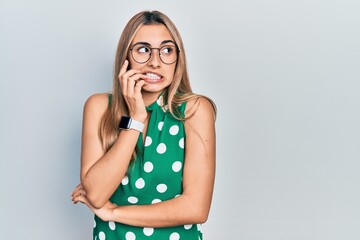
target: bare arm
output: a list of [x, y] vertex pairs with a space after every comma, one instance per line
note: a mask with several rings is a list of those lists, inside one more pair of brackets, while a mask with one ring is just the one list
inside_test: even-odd
[[[101, 119], [108, 105], [108, 94], [99, 94], [91, 97], [87, 100], [84, 109], [81, 155], [81, 184], [85, 191], [89, 203], [96, 208], [101, 208], [109, 199], [119, 185], [126, 172], [140, 132], [133, 130], [121, 131], [113, 146], [105, 153], [98, 135], [99, 128]], [[141, 89], [145, 82], [141, 79], [142, 75], [140, 70], [131, 70], [127, 71], [128, 61], [125, 61], [119, 73], [119, 79], [123, 95], [129, 109], [130, 116], [139, 121], [144, 122], [146, 118], [147, 114], [141, 92]]]
[[84, 111], [82, 136], [81, 159], [81, 182], [87, 194], [87, 197], [93, 206], [98, 208], [103, 206], [117, 188], [125, 174], [133, 151], [135, 147], [139, 134], [139, 132], [133, 130], [125, 131], [121, 131], [117, 139], [112, 147], [108, 152], [104, 153], [98, 134], [98, 131], [101, 118], [108, 104], [108, 94], [98, 94], [90, 97], [85, 104]]
[[[183, 193], [179, 197], [166, 201], [150, 205], [115, 206], [109, 202], [103, 209], [91, 209], [101, 218], [106, 221], [114, 221], [134, 226], [155, 227], [163, 227], [187, 224], [201, 223], [206, 221], [209, 213], [213, 190], [215, 173], [215, 137], [214, 114], [211, 104], [206, 99], [201, 99], [195, 104], [199, 104], [192, 109], [197, 109], [192, 117], [185, 122], [186, 136], [186, 145], [185, 160], [183, 178]], [[86, 203], [86, 198], [83, 198], [78, 200]], [[187, 105], [193, 105], [195, 102], [191, 102]]]

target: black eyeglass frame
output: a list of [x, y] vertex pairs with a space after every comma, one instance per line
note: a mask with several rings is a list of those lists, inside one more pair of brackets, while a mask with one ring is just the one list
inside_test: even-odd
[[[166, 45], [162, 47], [158, 48], [150, 48], [152, 47], [145, 45], [147, 44], [140, 43], [136, 43], [129, 49], [131, 53], [131, 55], [134, 61], [138, 63], [143, 64], [149, 61], [151, 58], [153, 51], [153, 49], [157, 49], [158, 51], [159, 58], [164, 64], [169, 65], [175, 63], [178, 59], [178, 55], [180, 51], [177, 45], [175, 43], [174, 46], [176, 50], [177, 55], [175, 61], [168, 63], [164, 62], [161, 56], [161, 52], [160, 50], [165, 47], [166, 47], [170, 45]], [[138, 45], [143, 45], [149, 48], [150, 50], [149, 58], [146, 61], [140, 62], [135, 59], [132, 52], [135, 46], [137, 46]]]

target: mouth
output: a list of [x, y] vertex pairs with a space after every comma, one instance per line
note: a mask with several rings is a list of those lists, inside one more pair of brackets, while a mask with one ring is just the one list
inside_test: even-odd
[[163, 78], [162, 76], [151, 72], [147, 72], [149, 73], [144, 73], [145, 76], [146, 74], [146, 78], [144, 80], [147, 82], [157, 82], [162, 80]]

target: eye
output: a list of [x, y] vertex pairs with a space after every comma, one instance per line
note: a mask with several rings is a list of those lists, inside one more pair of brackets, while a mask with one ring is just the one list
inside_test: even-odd
[[169, 55], [173, 53], [175, 50], [175, 46], [165, 46], [161, 48], [161, 54]]
[[149, 53], [150, 52], [150, 48], [146, 46], [142, 45], [138, 46], [137, 45], [135, 49], [136, 51], [137, 52], [141, 54], [145, 53]]

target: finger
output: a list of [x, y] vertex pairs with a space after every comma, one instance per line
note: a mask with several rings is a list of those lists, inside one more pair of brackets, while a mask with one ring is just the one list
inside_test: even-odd
[[133, 88], [133, 81], [140, 78], [141, 75], [138, 75], [142, 72], [139, 70], [134, 69], [127, 71], [127, 72], [120, 76], [120, 84], [122, 92], [125, 96], [128, 94], [128, 90], [129, 88]]
[[134, 88], [138, 81], [142, 80], [140, 79], [145, 75], [143, 75], [139, 73], [138, 74], [134, 74], [134, 75], [128, 78], [127, 87], [127, 92], [129, 96], [133, 96], [134, 92]]
[[137, 81], [134, 88], [134, 92], [137, 93], [141, 94], [141, 91], [142, 87], [147, 83], [143, 80], [138, 80], [140, 81]]
[[76, 204], [79, 202], [83, 203], [87, 205], [88, 205], [87, 198], [84, 196], [80, 195], [78, 196], [73, 199], [73, 203]]
[[128, 77], [128, 81], [134, 81], [138, 80], [143, 79], [147, 76], [140, 73], [137, 73], [133, 75]]
[[127, 81], [127, 88], [126, 93], [127, 91], [127, 96], [132, 97], [134, 96], [134, 88], [137, 82], [138, 81], [142, 79], [140, 78], [144, 76], [143, 75], [139, 73], [135, 74], [129, 77]]
[[[118, 77], [120, 84], [121, 89], [127, 88], [126, 87], [126, 81], [125, 83], [124, 81], [125, 78], [124, 75], [126, 72], [129, 64], [128, 60], [125, 60], [125, 61], [120, 69]], [[125, 84], [124, 86], [124, 82]]]
[[78, 192], [73, 195], [71, 200], [74, 202], [75, 200], [76, 199], [83, 196], [86, 196], [86, 194], [79, 192]]
[[82, 197], [87, 198], [87, 194], [85, 190], [83, 189], [79, 189], [77, 192], [76, 191], [72, 197], [72, 201], [75, 201], [75, 199], [80, 198], [84, 198]]
[[123, 64], [120, 69], [118, 77], [122, 76], [126, 71], [129, 64], [128, 60], [125, 60]]
[[123, 74], [118, 76], [120, 77], [118, 78], [123, 78], [127, 79], [132, 76], [138, 74], [142, 73], [141, 72], [141, 70], [135, 69], [131, 69], [129, 70]]
[[78, 191], [76, 196], [86, 196], [87, 195], [85, 190], [80, 190]]
[[78, 184], [72, 192], [71, 196], [73, 196], [76, 191], [78, 191], [81, 187], [82, 189], [82, 184], [80, 184], [82, 183]]
[[84, 190], [81, 186], [81, 188], [77, 188], [77, 190], [72, 193], [72, 199], [74, 199], [76, 197], [81, 195], [86, 196], [87, 194], [85, 190], [85, 188]]

